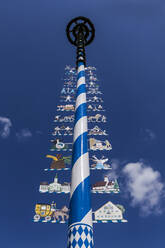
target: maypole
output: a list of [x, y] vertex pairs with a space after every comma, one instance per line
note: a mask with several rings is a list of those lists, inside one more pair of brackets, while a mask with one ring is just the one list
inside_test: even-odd
[[85, 69], [84, 67], [86, 63], [85, 52], [85, 46], [91, 43], [94, 37], [95, 30], [93, 25], [90, 20], [84, 17], [79, 17], [72, 20], [69, 23], [66, 30], [68, 39], [71, 43], [77, 47], [77, 59], [76, 63], [78, 76], [77, 77], [77, 88], [75, 110], [75, 115], [74, 132], [73, 141], [72, 164], [72, 172], [71, 183], [70, 198], [68, 232], [68, 248], [72, 247], [76, 247], [93, 248], [93, 234], [92, 219], [91, 198], [90, 177], [89, 158], [88, 151], [87, 128], [87, 109], [86, 96], [85, 73]]
[[[95, 34], [95, 30], [93, 25], [90, 20], [84, 17], [77, 17], [70, 21], [66, 28], [66, 32], [69, 42], [77, 48], [76, 67], [65, 66], [64, 85], [61, 91], [60, 97], [53, 123], [53, 131], [51, 134], [51, 146], [47, 155], [45, 154], [50, 165], [44, 169], [45, 173], [50, 173], [53, 177], [51, 182], [44, 181], [40, 182], [39, 191], [42, 194], [63, 194], [67, 204], [63, 206], [59, 204], [58, 197], [53, 197], [52, 202], [45, 202], [44, 197], [41, 203], [37, 201], [35, 205], [35, 213], [33, 217], [34, 222], [61, 224], [68, 223], [68, 235], [67, 248], [93, 248], [93, 227], [92, 223], [125, 223], [128, 221], [124, 217], [125, 208], [120, 204], [111, 201], [111, 195], [119, 195], [120, 191], [120, 186], [116, 177], [109, 171], [113, 170], [110, 160], [110, 152], [112, 148], [108, 134], [105, 127], [107, 120], [103, 103], [103, 94], [100, 90], [95, 67], [86, 66], [85, 47], [93, 41]], [[106, 194], [109, 200], [101, 206], [94, 206], [97, 208], [92, 212], [91, 203], [91, 194]], [[90, 184], [90, 169], [96, 174], [96, 178], [104, 171], [108, 171], [104, 176], [104, 180]], [[70, 174], [70, 170], [72, 170], [71, 177], [71, 183], [64, 181]], [[70, 204], [67, 198], [70, 192]], [[62, 181], [60, 175], [65, 174]]]

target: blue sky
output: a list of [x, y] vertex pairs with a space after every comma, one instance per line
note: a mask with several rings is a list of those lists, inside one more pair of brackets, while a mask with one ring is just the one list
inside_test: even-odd
[[[110, 135], [113, 148], [111, 156], [115, 171], [123, 190], [123, 194], [108, 198], [124, 205], [126, 209], [125, 217], [130, 221], [126, 224], [100, 224], [94, 226], [94, 239], [96, 248], [112, 246], [116, 248], [147, 247], [164, 247], [164, 184], [165, 180], [164, 153], [165, 99], [164, 95], [165, 87], [164, 83], [165, 79], [165, 31], [165, 4], [163, 0], [101, 0], [81, 1], [72, 0], [68, 1], [20, 0], [6, 0], [0, 2], [0, 80], [1, 84], [0, 93], [0, 153], [1, 175], [1, 212], [0, 239], [1, 247], [6, 248], [62, 247], [66, 246], [67, 234], [67, 225], [36, 224], [31, 221], [34, 213], [33, 209], [37, 201], [51, 201], [54, 196], [44, 196], [39, 194], [38, 189], [39, 182], [47, 178], [47, 174], [43, 173], [43, 168], [49, 163], [45, 158], [49, 145], [49, 137], [53, 124], [53, 119], [63, 83], [62, 78], [66, 64], [75, 65], [75, 48], [70, 45], [66, 38], [65, 29], [71, 18], [82, 15], [90, 18], [96, 27], [96, 36], [94, 42], [86, 49], [87, 55], [87, 65], [97, 66], [97, 74], [103, 95], [108, 121], [107, 129]], [[92, 198], [93, 209], [99, 207], [107, 200], [107, 196], [98, 195]], [[56, 200], [61, 205], [66, 203], [69, 198], [57, 195]]]

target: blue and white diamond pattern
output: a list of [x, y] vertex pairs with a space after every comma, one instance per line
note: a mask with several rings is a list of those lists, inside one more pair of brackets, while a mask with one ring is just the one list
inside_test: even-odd
[[69, 230], [68, 239], [68, 241], [67, 248], [93, 248], [93, 232], [91, 227], [86, 225], [80, 224], [76, 224], [78, 225], [71, 226]]

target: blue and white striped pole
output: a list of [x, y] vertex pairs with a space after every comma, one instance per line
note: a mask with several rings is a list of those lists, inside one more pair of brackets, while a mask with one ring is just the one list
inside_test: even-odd
[[85, 76], [84, 63], [79, 61], [78, 66], [77, 91], [75, 110], [75, 119], [74, 134], [73, 143], [72, 166], [72, 177], [71, 181], [70, 204], [69, 226], [68, 229], [68, 248], [80, 248], [78, 247], [87, 248], [93, 248], [93, 236], [92, 217], [90, 184], [90, 180], [89, 157], [88, 152], [87, 129], [87, 110], [86, 95]]
[[86, 61], [85, 54], [85, 46], [91, 43], [94, 37], [95, 31], [94, 27], [90, 20], [84, 17], [78, 17], [72, 20], [71, 20], [66, 29], [68, 39], [71, 43], [77, 47], [77, 62], [76, 60], [78, 74], [77, 79], [77, 89], [75, 109], [75, 115], [74, 134], [73, 141], [72, 164], [72, 173], [71, 184], [69, 212], [68, 239], [67, 248], [93, 248], [93, 235], [92, 218], [91, 199], [90, 176], [87, 133], [87, 109], [86, 96], [85, 73], [85, 65]]

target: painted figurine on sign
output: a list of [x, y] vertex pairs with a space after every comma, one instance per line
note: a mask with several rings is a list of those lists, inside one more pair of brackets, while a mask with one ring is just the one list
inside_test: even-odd
[[64, 127], [65, 133], [64, 131], [64, 135], [73, 135], [73, 131], [72, 133], [73, 128], [71, 128], [68, 126], [66, 127]]
[[62, 150], [66, 151], [67, 150], [71, 150], [72, 147], [72, 143], [64, 143], [59, 139], [54, 139], [56, 140], [52, 140], [50, 141], [54, 144], [53, 145], [51, 149], [52, 150], [62, 151]]
[[39, 203], [35, 205], [35, 212], [36, 214], [34, 216], [34, 222], [38, 222], [41, 218], [45, 218], [44, 219], [43, 221], [48, 222], [46, 221], [50, 221], [54, 211], [56, 210], [56, 203], [52, 202], [52, 204], [41, 204]]
[[86, 70], [95, 71], [96, 71], [96, 67], [89, 66], [85, 68]]
[[66, 206], [62, 207], [61, 209], [57, 209], [56, 207], [56, 203], [52, 202], [52, 204], [36, 204], [35, 209], [34, 222], [38, 222], [38, 221], [42, 220], [42, 222], [47, 222], [51, 221], [53, 223], [64, 223], [68, 220], [69, 216], [68, 214], [69, 210]]
[[58, 222], [65, 223], [66, 221], [66, 219], [67, 221], [69, 217], [68, 213], [69, 209], [65, 206], [60, 210], [58, 210], [54, 211], [52, 217], [55, 219], [51, 222]]
[[87, 102], [103, 102], [102, 98], [95, 96], [93, 97], [91, 97], [87, 99]]
[[97, 126], [96, 125], [93, 129], [89, 129], [88, 135], [108, 135], [106, 132], [106, 130], [102, 130]]
[[66, 105], [58, 105], [57, 107], [57, 111], [74, 111], [74, 105], [68, 105], [70, 104]]
[[93, 76], [90, 76], [90, 80], [93, 81], [97, 81], [97, 78]]
[[45, 192], [52, 193], [69, 193], [70, 191], [70, 183], [65, 182], [62, 184], [58, 182], [58, 178], [57, 173], [56, 175], [53, 182], [49, 184], [47, 183], [49, 182], [42, 182], [40, 183], [39, 192], [42, 193], [47, 193]]
[[115, 222], [113, 223], [122, 222], [126, 222], [128, 221], [123, 219], [123, 214], [125, 211], [124, 207], [122, 205], [116, 204], [116, 205], [109, 201], [97, 210], [94, 213], [94, 223], [101, 222], [105, 223], [108, 222]]
[[106, 117], [105, 116], [100, 114], [96, 114], [95, 116], [89, 116], [88, 118], [88, 122], [106, 122]]
[[55, 122], [73, 122], [74, 120], [74, 115], [66, 116], [56, 115], [54, 121]]
[[46, 156], [47, 158], [51, 158], [53, 160], [50, 166], [50, 169], [53, 170], [57, 170], [66, 169], [66, 165], [70, 165], [71, 163], [71, 156], [63, 156], [60, 154], [55, 155], [57, 156], [47, 155]]
[[64, 84], [70, 87], [70, 86], [74, 86], [74, 83], [71, 81], [66, 81], [68, 82], [64, 82]]
[[53, 136], [60, 135], [73, 135], [73, 131], [72, 133], [73, 128], [68, 127], [70, 126], [64, 127], [66, 126], [62, 126], [60, 127], [58, 126], [54, 128], [54, 132], [52, 134]]
[[61, 117], [62, 119], [61, 115], [56, 115], [54, 121], [55, 122], [60, 122]]
[[61, 94], [74, 94], [75, 92], [75, 90], [70, 88], [64, 88], [61, 90]]
[[90, 149], [94, 151], [99, 150], [111, 150], [112, 148], [112, 147], [108, 140], [103, 141], [97, 140], [93, 138], [91, 138], [89, 139]]
[[111, 169], [110, 165], [108, 164], [105, 163], [108, 161], [108, 158], [105, 158], [103, 155], [101, 159], [98, 159], [94, 154], [91, 159], [91, 160], [95, 163], [91, 165], [91, 168], [94, 169]]
[[97, 89], [93, 88], [89, 88], [91, 89], [88, 89], [87, 94], [97, 94], [95, 95], [99, 94], [102, 94], [102, 92]]
[[92, 106], [91, 104], [89, 105], [88, 106], [87, 110], [90, 111], [99, 111], [97, 112], [101, 111], [105, 111], [102, 106], [103, 105], [97, 105], [93, 104]]
[[60, 129], [61, 130], [59, 126], [58, 126], [54, 128], [54, 133], [51, 135], [61, 135]]
[[61, 91], [61, 94], [66, 94], [66, 89], [64, 87]]
[[94, 87], [98, 88], [99, 87], [98, 84], [97, 86], [95, 82], [91, 81], [89, 83], [89, 87]]
[[69, 74], [75, 74], [76, 72], [75, 68], [74, 67], [70, 67]]
[[118, 179], [113, 180], [109, 180], [109, 179], [106, 175], [104, 178], [104, 181], [101, 181], [96, 183], [92, 185], [92, 193], [119, 193], [120, 191], [119, 186], [117, 180]]
[[74, 100], [74, 97], [69, 95], [65, 96], [61, 96], [61, 98], [64, 98], [60, 101], [66, 102], [70, 102]]

